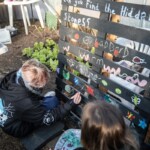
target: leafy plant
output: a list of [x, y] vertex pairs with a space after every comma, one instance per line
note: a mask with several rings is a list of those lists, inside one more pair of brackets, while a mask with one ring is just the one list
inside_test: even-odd
[[33, 51], [29, 46], [28, 48], [24, 48], [23, 52], [22, 53], [22, 54], [28, 56], [26, 57], [31, 57], [33, 52]]
[[47, 39], [45, 43], [41, 42], [35, 42], [33, 48], [24, 48], [22, 52], [22, 55], [25, 56], [30, 57], [28, 58], [33, 58], [38, 60], [42, 63], [49, 67], [52, 71], [56, 71], [58, 64], [57, 56], [59, 52], [59, 48], [57, 43], [51, 39]]
[[92, 47], [91, 49], [91, 53], [94, 54], [95, 54], [95, 47]]

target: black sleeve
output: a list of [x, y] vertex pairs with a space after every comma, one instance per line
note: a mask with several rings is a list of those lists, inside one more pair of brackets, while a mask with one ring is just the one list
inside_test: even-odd
[[70, 101], [64, 104], [65, 105], [60, 105], [56, 108], [47, 111], [43, 106], [39, 105], [37, 106], [35, 105], [29, 109], [24, 112], [21, 117], [23, 121], [24, 121], [28, 122], [33, 123], [38, 126], [39, 125], [46, 124], [44, 125], [49, 125], [57, 121], [58, 120], [60, 120], [64, 118], [64, 117], [75, 104], [74, 105], [73, 101]]

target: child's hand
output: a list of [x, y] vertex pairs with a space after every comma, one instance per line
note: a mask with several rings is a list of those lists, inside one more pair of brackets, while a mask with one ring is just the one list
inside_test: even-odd
[[76, 104], [79, 104], [81, 101], [81, 96], [79, 92], [77, 93], [73, 96], [70, 98], [74, 100], [72, 101]]

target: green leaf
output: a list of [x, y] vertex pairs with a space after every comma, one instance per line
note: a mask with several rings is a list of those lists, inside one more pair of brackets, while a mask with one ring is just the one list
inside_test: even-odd
[[56, 42], [51, 39], [47, 39], [45, 44], [47, 48], [48, 47], [55, 46], [56, 44]]
[[82, 58], [77, 56], [76, 59], [78, 62], [83, 62], [83, 59]]
[[73, 70], [73, 74], [77, 76], [81, 75], [79, 74], [81, 73], [75, 70]]
[[89, 68], [91, 68], [91, 66], [88, 61], [87, 63], [86, 61], [85, 65]]
[[92, 47], [91, 52], [93, 54], [95, 54], [95, 47]]
[[56, 71], [58, 64], [58, 60], [54, 60], [50, 59], [50, 69], [51, 67], [52, 71]]
[[25, 56], [26, 54], [27, 57], [31, 57], [33, 52], [32, 48], [28, 47], [29, 48], [24, 48], [22, 52], [22, 55]]

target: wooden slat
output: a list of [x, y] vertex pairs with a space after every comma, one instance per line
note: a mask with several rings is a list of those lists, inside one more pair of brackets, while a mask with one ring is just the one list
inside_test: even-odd
[[[112, 34], [129, 39], [135, 41], [148, 45], [150, 45], [150, 37], [149, 39], [150, 31], [133, 27], [108, 21], [104, 21], [100, 19], [95, 19], [97, 18], [90, 17], [83, 15], [73, 13], [64, 11], [62, 11], [61, 14], [61, 19], [68, 22], [74, 23], [78, 25], [85, 26], [96, 29], [102, 32]], [[139, 35], [141, 36], [136, 36]]]
[[[123, 46], [120, 45], [104, 39], [99, 37], [95, 37], [87, 33], [82, 32], [74, 29], [68, 28], [64, 26], [61, 26], [60, 29], [60, 39], [64, 39], [65, 37], [69, 37], [71, 39], [75, 39], [77, 43], [92, 47], [92, 46], [98, 48], [95, 52], [97, 55], [102, 56], [102, 52], [104, 51], [110, 53], [114, 55], [117, 55], [117, 57], [139, 64], [144, 67], [150, 69], [150, 56], [146, 54], [140, 52], [127, 47]], [[139, 61], [137, 62], [133, 60], [136, 58], [138, 58]], [[119, 54], [114, 54], [117, 52]]]
[[132, 18], [140, 20], [145, 20], [150, 21], [150, 6], [135, 4], [128, 3], [122, 2], [116, 2], [104, 0], [90, 0], [82, 1], [84, 0], [79, 1], [73, 0], [62, 0], [62, 4], [65, 5], [72, 6], [76, 7], [83, 8], [96, 11], [99, 11], [107, 13], [120, 15], [120, 16]]
[[[104, 69], [110, 73], [114, 74], [120, 77], [121, 78], [125, 79], [126, 81], [131, 82], [131, 78], [132, 79], [132, 83], [139, 86], [140, 87], [144, 89], [146, 89], [148, 88], [150, 84], [150, 80], [149, 78], [144, 76], [140, 74], [137, 75], [137, 72], [131, 70], [127, 68], [121, 66], [113, 62], [99, 56], [97, 56], [93, 54], [87, 50], [84, 49], [80, 47], [74, 46], [67, 42], [64, 42], [60, 40], [59, 43], [60, 50], [62, 53], [67, 52], [69, 52], [73, 54], [78, 57], [88, 59], [85, 61], [87, 61], [96, 66], [96, 69], [97, 73], [100, 73], [100, 69]], [[135, 80], [134, 77], [137, 77]], [[145, 84], [142, 84], [143, 83]]]

